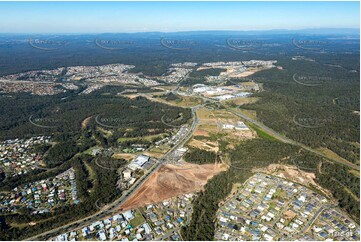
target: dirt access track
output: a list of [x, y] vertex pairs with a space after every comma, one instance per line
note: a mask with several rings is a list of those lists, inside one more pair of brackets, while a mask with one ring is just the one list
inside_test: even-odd
[[148, 204], [156, 203], [178, 195], [202, 190], [207, 181], [222, 171], [225, 171], [227, 168], [225, 164], [210, 164], [200, 165], [188, 163], [184, 163], [181, 165], [177, 165], [169, 164], [163, 165], [154, 173], [147, 180], [119, 209], [128, 210], [144, 206]]

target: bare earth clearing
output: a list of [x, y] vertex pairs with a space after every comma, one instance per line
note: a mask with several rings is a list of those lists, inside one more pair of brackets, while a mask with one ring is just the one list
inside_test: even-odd
[[253, 169], [253, 172], [262, 172], [280, 177], [284, 179], [287, 179], [292, 181], [303, 185], [309, 187], [313, 187], [320, 191], [329, 198], [332, 198], [332, 194], [327, 190], [323, 188], [315, 182], [316, 177], [314, 173], [313, 172], [309, 172], [303, 171], [297, 168], [297, 166], [291, 165], [271, 164], [267, 167], [263, 168]]
[[141, 186], [139, 190], [130, 197], [120, 208], [126, 210], [137, 208], [148, 204], [160, 202], [164, 200], [178, 195], [202, 190], [207, 181], [222, 171], [225, 171], [227, 168], [225, 164], [212, 164], [200, 165], [187, 163], [183, 163], [182, 166], [170, 164], [163, 165], [160, 169], [151, 175], [145, 183]]

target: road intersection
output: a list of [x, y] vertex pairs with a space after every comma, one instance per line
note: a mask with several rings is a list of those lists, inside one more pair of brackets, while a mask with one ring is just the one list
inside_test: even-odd
[[[124, 202], [142, 186], [150, 176], [160, 168], [162, 164], [166, 163], [168, 158], [180, 147], [184, 145], [192, 136], [199, 122], [197, 114], [198, 109], [213, 103], [220, 103], [220, 101], [204, 97], [199, 95], [198, 97], [202, 98], [205, 102], [204, 104], [198, 105], [191, 108], [193, 118], [193, 122], [187, 134], [162, 157], [128, 190], [123, 193], [122, 196], [117, 199], [110, 204], [106, 205], [97, 212], [89, 216], [67, 224], [54, 229], [52, 229], [27, 239], [25, 240], [37, 240], [48, 239], [67, 231], [79, 229], [89, 224], [98, 220], [102, 217], [110, 215], [120, 211], [119, 208]], [[320, 152], [305, 145], [285, 137], [262, 123], [253, 119], [246, 115], [240, 112], [237, 112], [228, 106], [220, 105], [228, 111], [241, 118], [255, 125], [273, 136], [282, 142], [298, 146], [317, 155], [358, 170], [361, 169], [356, 165], [349, 162], [341, 162], [340, 160], [336, 160]], [[143, 94], [143, 96], [153, 101], [159, 101], [151, 97], [147, 94]], [[176, 87], [175, 91], [177, 91]]]

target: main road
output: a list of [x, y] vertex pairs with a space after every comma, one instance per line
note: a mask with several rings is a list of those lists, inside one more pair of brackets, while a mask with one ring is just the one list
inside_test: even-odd
[[32, 237], [25, 239], [28, 240], [45, 240], [66, 232], [76, 230], [88, 225], [100, 219], [105, 216], [108, 216], [116, 212], [120, 212], [119, 207], [132, 195], [143, 185], [150, 176], [152, 174], [160, 168], [162, 164], [166, 162], [168, 157], [175, 151], [180, 147], [184, 145], [191, 137], [198, 124], [198, 118], [196, 110], [202, 106], [200, 105], [191, 108], [193, 119], [192, 125], [185, 136], [175, 145], [161, 158], [132, 186], [129, 190], [125, 191], [123, 195], [111, 203], [101, 209], [95, 213], [87, 217], [71, 222], [67, 224], [47, 231]]
[[299, 142], [295, 141], [280, 134], [274, 130], [268, 127], [262, 123], [256, 120], [255, 120], [243, 113], [235, 111], [235, 110], [223, 104], [219, 101], [201, 96], [197, 96], [201, 98], [203, 98], [202, 99], [212, 103], [221, 103], [221, 104], [226, 110], [243, 119], [257, 126], [271, 135], [282, 142], [293, 145], [298, 146], [308, 151], [317, 155], [325, 158], [337, 163], [347, 166], [351, 168], [359, 171], [361, 167], [346, 160], [336, 159], [325, 154], [317, 150], [303, 144]]
[[[159, 160], [150, 170], [128, 190], [119, 198], [107, 206], [103, 207], [102, 209], [90, 216], [84, 218], [50, 230], [29, 238], [25, 240], [41, 240], [50, 238], [67, 231], [74, 230], [85, 226], [100, 219], [101, 217], [109, 215], [116, 212], [119, 207], [133, 194], [138, 190], [141, 185], [145, 183], [149, 176], [159, 169], [160, 167], [175, 150], [183, 145], [192, 135], [198, 124], [198, 118], [196, 110], [207, 105], [207, 103], [190, 108], [193, 116], [193, 122], [187, 134], [161, 158]], [[230, 108], [223, 105], [225, 109], [231, 112], [237, 116], [257, 126], [273, 136], [277, 139], [283, 142], [301, 147], [306, 150], [333, 161], [360, 171], [360, 167], [349, 162], [344, 162], [340, 160], [337, 160], [322, 153], [305, 145], [290, 139], [278, 133], [272, 129], [242, 113], [234, 111]], [[216, 103], [220, 102], [212, 99], [201, 97], [209, 103]], [[147, 95], [143, 95], [147, 98], [152, 99]]]
[[359, 166], [350, 162], [335, 159], [324, 154], [319, 151], [316, 150], [303, 144], [288, 138], [278, 133], [272, 129], [266, 126], [262, 123], [257, 121], [242, 113], [238, 112], [235, 111], [229, 108], [226, 109], [235, 115], [242, 118], [247, 121], [257, 126], [273, 136], [277, 139], [285, 143], [291, 144], [297, 146], [298, 146], [310, 152], [317, 154], [317, 155], [328, 159], [332, 161], [349, 167], [357, 170], [361, 170]]

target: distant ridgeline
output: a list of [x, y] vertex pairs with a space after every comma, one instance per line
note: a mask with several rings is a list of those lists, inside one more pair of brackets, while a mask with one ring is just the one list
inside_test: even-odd
[[[168, 66], [172, 63], [177, 63], [189, 61], [199, 63], [219, 61], [235, 61], [257, 59], [277, 59], [284, 58], [290, 60], [291, 56], [303, 55], [304, 51], [313, 54], [312, 48], [301, 49], [300, 43], [325, 43], [326, 48], [320, 49], [340, 53], [350, 53], [359, 51], [359, 35], [358, 31], [339, 32], [339, 34], [325, 30], [318, 35], [316, 30], [314, 31], [203, 31], [176, 33], [152, 33], [81, 35], [45, 35], [41, 37], [28, 35], [0, 35], [0, 67], [0, 76], [32, 70], [52, 69], [60, 67], [65, 67], [81, 65], [92, 66], [116, 63], [125, 63], [136, 66], [131, 72], [142, 72], [146, 75], [153, 76], [159, 76], [166, 72]], [[28, 43], [30, 38], [42, 40], [50, 39], [55, 43], [65, 43], [50, 51], [46, 51], [35, 48]], [[96, 44], [96, 40], [123, 44], [117, 50], [111, 51]], [[165, 47], [160, 41], [165, 38], [170, 43], [179, 43], [190, 44], [184, 47], [181, 51]], [[330, 52], [319, 55], [326, 60]], [[345, 36], [357, 38], [341, 38]], [[334, 40], [330, 42], [330, 36]]]

